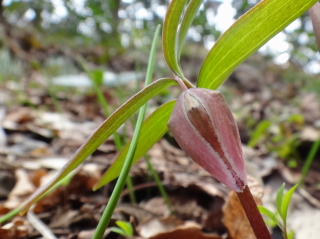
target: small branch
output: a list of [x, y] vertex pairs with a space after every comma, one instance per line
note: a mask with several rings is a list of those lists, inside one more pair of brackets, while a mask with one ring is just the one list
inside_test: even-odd
[[242, 193], [237, 193], [238, 196], [249, 221], [254, 232], [257, 238], [258, 239], [271, 239], [270, 233], [269, 232], [258, 209], [253, 197], [248, 186], [246, 186], [243, 191]]

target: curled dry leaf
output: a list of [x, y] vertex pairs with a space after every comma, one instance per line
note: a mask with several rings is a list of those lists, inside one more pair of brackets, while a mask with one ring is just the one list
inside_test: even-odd
[[150, 238], [159, 234], [162, 233], [168, 232], [173, 230], [178, 226], [183, 224], [183, 222], [175, 217], [174, 216], [170, 216], [165, 218], [160, 218], [160, 219], [155, 217], [148, 220], [143, 223], [140, 224], [137, 228], [137, 230], [142, 237], [146, 238]]
[[[239, 200], [236, 191], [230, 191], [229, 196], [223, 208], [224, 219], [224, 223], [228, 230], [230, 235], [234, 239], [244, 239], [242, 238], [250, 239], [254, 239], [256, 238], [248, 220]], [[263, 195], [263, 189], [261, 185], [255, 180], [252, 177], [248, 176], [248, 184], [252, 194], [255, 200], [258, 205], [262, 205], [261, 199]]]

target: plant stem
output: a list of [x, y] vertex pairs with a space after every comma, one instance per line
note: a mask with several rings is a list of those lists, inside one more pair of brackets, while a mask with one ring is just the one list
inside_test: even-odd
[[301, 178], [299, 182], [299, 187], [302, 187], [303, 184], [306, 176], [315, 157], [317, 152], [320, 147], [320, 136], [313, 144], [311, 149], [308, 154], [306, 162], [304, 164], [301, 175], [302, 175]]
[[[138, 117], [135, 129], [126, 158], [114, 189], [111, 195], [108, 203], [105, 209], [97, 227], [92, 239], [102, 239], [105, 231], [109, 223], [118, 201], [129, 173], [137, 145], [140, 134], [140, 132], [145, 115], [146, 111], [147, 103], [140, 108]], [[154, 37], [152, 44], [151, 51], [149, 59], [147, 73], [145, 82], [145, 86], [149, 85], [151, 81], [152, 75], [152, 71], [154, 66], [157, 37], [160, 31], [160, 25], [158, 25]]]
[[242, 192], [237, 193], [238, 196], [249, 221], [254, 232], [257, 238], [258, 239], [271, 239], [270, 233], [269, 232], [258, 209], [250, 190], [248, 186], [246, 186]]
[[130, 175], [128, 175], [126, 183], [129, 193], [130, 199], [133, 204], [136, 204], [136, 200], [134, 191], [132, 179]]
[[158, 174], [154, 169], [150, 161], [150, 159], [148, 155], [145, 155], [145, 160], [146, 160], [149, 171], [151, 172], [156, 182], [160, 192], [169, 210], [171, 215], [174, 213], [168, 196], [165, 189], [162, 184], [162, 183]]

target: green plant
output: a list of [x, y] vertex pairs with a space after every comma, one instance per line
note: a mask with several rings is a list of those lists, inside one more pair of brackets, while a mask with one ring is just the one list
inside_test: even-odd
[[[310, 8], [317, 0], [298, 1], [294, 0], [263, 0], [235, 22], [219, 39], [209, 52], [201, 67], [197, 84], [198, 88], [216, 89], [221, 85], [236, 67], [276, 34], [282, 30], [290, 23]], [[185, 77], [179, 63], [181, 49], [187, 32], [203, 0], [191, 0], [186, 8], [187, 0], [171, 0], [164, 22], [162, 38], [164, 56], [168, 66], [174, 74], [174, 79], [168, 78], [160, 79], [148, 85], [116, 110], [83, 144], [60, 173], [46, 186], [42, 188], [31, 197], [20, 212], [23, 213], [47, 191], [78, 166], [111, 135], [135, 112], [151, 98], [170, 86], [180, 83], [188, 88], [195, 87]], [[168, 131], [167, 124], [175, 102], [171, 101], [160, 106], [144, 123], [141, 129], [140, 137], [137, 129], [142, 125], [143, 111], [139, 115], [137, 126], [132, 142], [127, 143], [113, 165], [108, 170], [94, 188], [95, 190], [116, 177], [120, 174], [117, 184], [97, 229], [94, 239], [101, 238], [115, 207], [124, 183], [128, 174], [131, 164], [136, 162]], [[255, 205], [247, 186], [245, 188], [242, 199], [251, 198], [250, 203], [244, 206], [249, 218], [254, 214], [258, 218]], [[263, 223], [260, 228], [254, 228], [257, 238], [270, 238]], [[149, 63], [149, 77], [152, 68]], [[126, 151], [128, 155], [125, 160]]]
[[117, 220], [119, 221], [114, 222], [116, 223], [118, 227], [112, 227], [111, 230], [112, 231], [121, 235], [125, 237], [127, 237], [129, 238], [133, 236], [133, 230], [132, 226], [129, 222], [121, 221]]
[[276, 205], [277, 211], [274, 213], [268, 209], [262, 206], [258, 206], [260, 212], [262, 213], [272, 220], [281, 230], [285, 239], [293, 238], [291, 232], [287, 232], [287, 214], [290, 201], [293, 194], [298, 185], [293, 186], [286, 194], [284, 194], [284, 190], [285, 184], [283, 183], [281, 187], [279, 189], [276, 196]]
[[313, 144], [310, 151], [309, 152], [305, 163], [304, 164], [301, 175], [301, 178], [299, 182], [299, 186], [300, 188], [303, 184], [306, 176], [309, 170], [314, 158], [315, 158], [316, 154], [320, 147], [320, 136]]
[[287, 164], [291, 167], [295, 167], [299, 158], [298, 154], [297, 149], [300, 143], [300, 132], [293, 132], [295, 130], [299, 131], [304, 123], [304, 117], [299, 114], [294, 114], [289, 116], [284, 119], [280, 119], [280, 117], [276, 116], [271, 120], [264, 120], [258, 123], [256, 127], [252, 132], [251, 137], [247, 146], [254, 147], [259, 144], [263, 144], [267, 147], [270, 152], [275, 152], [277, 156], [286, 161]]

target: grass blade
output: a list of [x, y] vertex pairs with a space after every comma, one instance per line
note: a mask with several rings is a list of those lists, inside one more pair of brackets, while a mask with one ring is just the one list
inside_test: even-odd
[[[140, 109], [133, 137], [123, 166], [120, 173], [119, 177], [112, 194], [108, 203], [105, 209], [101, 219], [93, 236], [93, 239], [101, 239], [108, 225], [117, 203], [119, 199], [120, 195], [128, 176], [132, 163], [140, 134], [141, 129], [145, 115], [147, 104], [144, 104]], [[154, 61], [157, 41], [160, 30], [160, 25], [158, 25], [154, 37], [151, 49], [150, 58], [149, 57], [148, 68], [145, 83], [146, 88], [150, 83], [152, 78], [152, 74], [154, 66]]]
[[302, 186], [306, 176], [314, 159], [316, 154], [319, 149], [320, 145], [320, 136], [313, 144], [311, 149], [308, 154], [306, 162], [305, 161], [302, 171], [301, 175], [302, 174], [301, 178], [299, 182], [299, 187], [301, 187]]
[[162, 184], [158, 174], [154, 169], [151, 163], [148, 155], [145, 155], [145, 159], [147, 163], [148, 169], [152, 174], [156, 182], [160, 192], [171, 214], [173, 214], [173, 210], [168, 196], [165, 190], [165, 189]]

